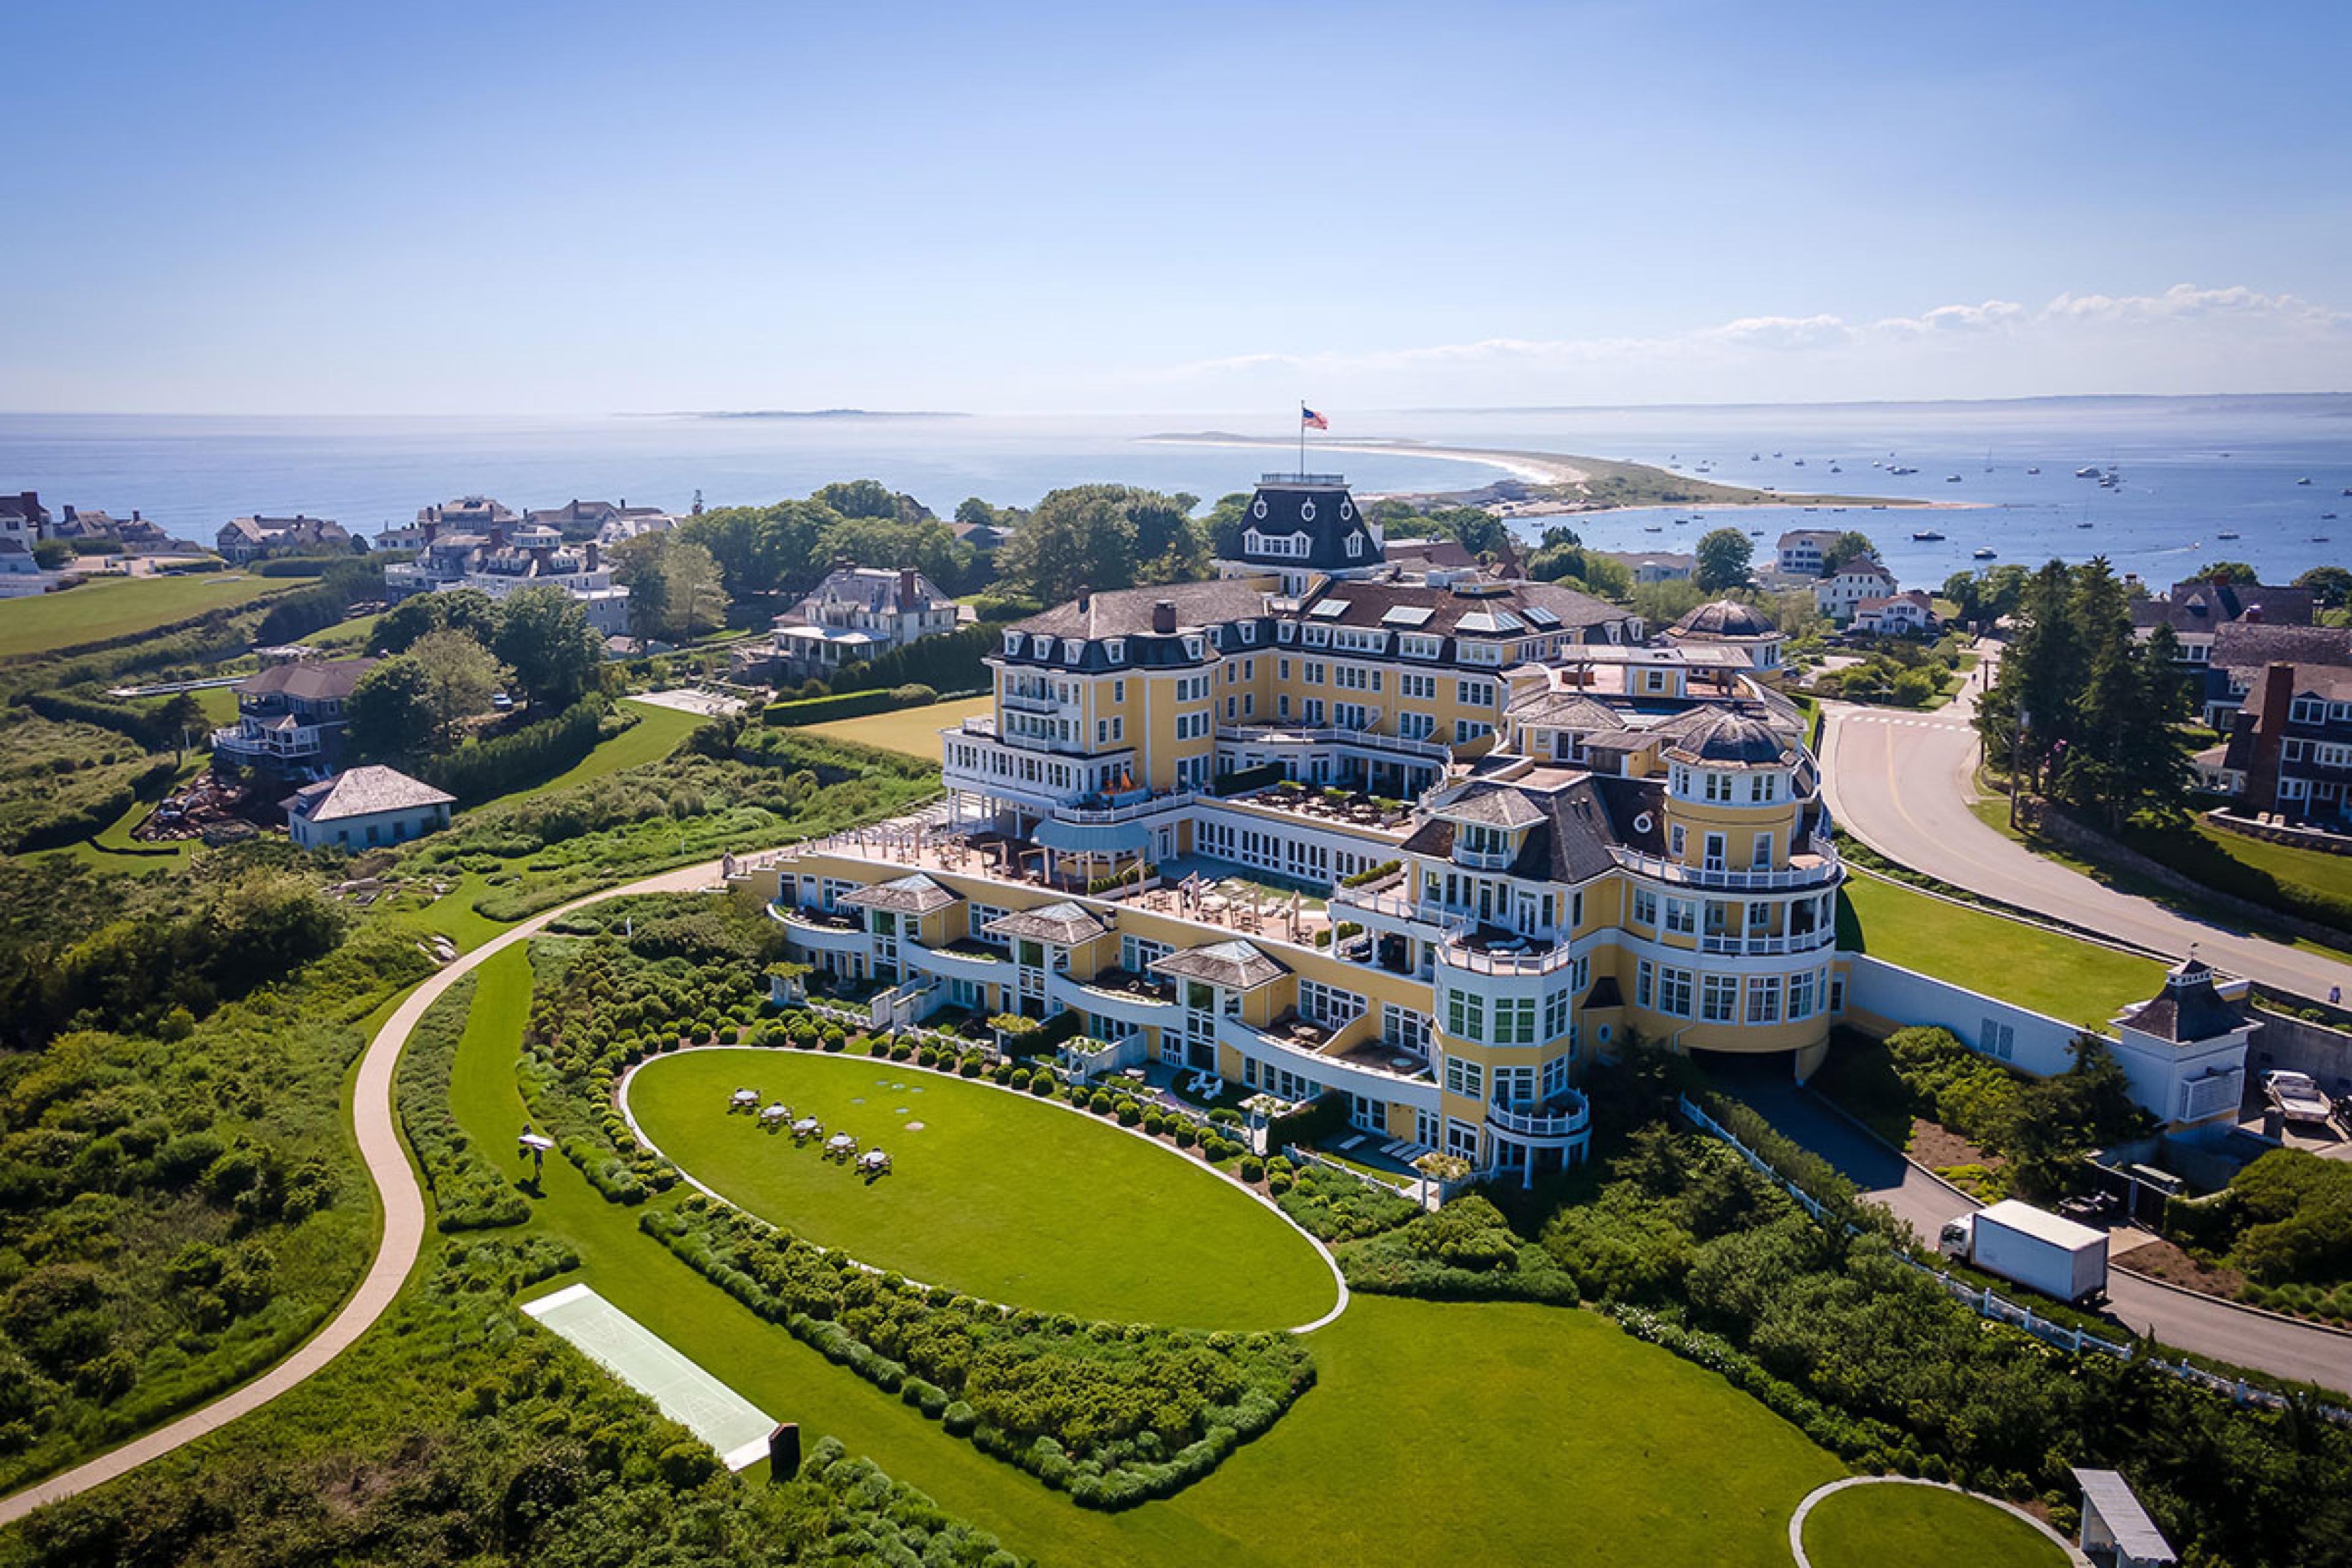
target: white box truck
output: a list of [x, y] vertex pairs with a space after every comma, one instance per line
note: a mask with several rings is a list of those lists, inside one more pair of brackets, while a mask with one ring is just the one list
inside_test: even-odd
[[2108, 1239], [2106, 1233], [2015, 1200], [2006, 1200], [1946, 1223], [1938, 1248], [1946, 1257], [1964, 1261], [1986, 1272], [2063, 1301], [2081, 1302], [2103, 1296], [2107, 1274]]

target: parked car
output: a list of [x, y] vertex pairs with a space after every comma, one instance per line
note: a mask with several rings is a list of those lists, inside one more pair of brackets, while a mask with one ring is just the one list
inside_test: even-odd
[[2264, 1074], [2265, 1093], [2271, 1103], [2286, 1121], [2330, 1124], [2334, 1109], [2330, 1100], [2308, 1074], [2286, 1069], [2274, 1069]]
[[494, 694], [491, 699], [491, 705], [494, 710], [500, 712], [509, 711], [514, 706], [513, 700], [509, 694], [502, 690]]

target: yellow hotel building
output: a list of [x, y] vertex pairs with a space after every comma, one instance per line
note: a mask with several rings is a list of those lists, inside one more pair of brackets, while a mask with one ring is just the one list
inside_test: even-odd
[[1523, 1180], [1582, 1156], [1590, 1119], [1577, 1083], [1588, 1060], [1632, 1035], [1712, 1051], [1787, 1054], [1810, 1071], [1843, 1003], [1833, 909], [1842, 875], [1796, 710], [1760, 679], [1752, 626], [1719, 645], [1690, 634], [1653, 647], [1633, 614], [1566, 588], [1457, 571], [1402, 572], [1338, 476], [1267, 476], [1257, 490], [1243, 550], [1212, 582], [1094, 592], [1007, 630], [994, 666], [995, 713], [942, 733], [946, 805], [926, 819], [802, 847], [753, 871], [798, 956], [843, 982], [886, 984], [916, 1017], [940, 1007], [1082, 1017], [1064, 1064], [1084, 1076], [1136, 1067], [1218, 1077], [1287, 1100], [1344, 1095], [1351, 1121], [1403, 1158], [1433, 1148]]

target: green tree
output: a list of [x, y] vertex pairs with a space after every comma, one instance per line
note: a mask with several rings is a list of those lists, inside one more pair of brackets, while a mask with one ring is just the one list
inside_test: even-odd
[[506, 686], [511, 675], [471, 633], [453, 629], [427, 633], [404, 655], [423, 672], [424, 705], [430, 722], [430, 743], [436, 751], [446, 751], [457, 744], [465, 721], [488, 710], [491, 696]]
[[1086, 588], [1105, 589], [1131, 585], [1139, 580], [1139, 531], [1135, 510], [1173, 501], [1156, 493], [1112, 484], [1092, 484], [1054, 490], [1041, 500], [1029, 519], [998, 552], [998, 574], [1009, 584], [1047, 604], [1064, 602]]
[[935, 520], [933, 513], [909, 495], [892, 491], [879, 482], [871, 479], [831, 483], [817, 489], [809, 499], [845, 517], [884, 519], [912, 522]]
[[583, 606], [564, 591], [552, 585], [537, 585], [510, 595], [503, 604], [500, 626], [489, 648], [509, 668], [534, 707], [555, 709], [568, 706], [596, 688], [604, 659], [604, 639], [589, 623]]
[[1878, 549], [1868, 536], [1857, 531], [1848, 530], [1841, 531], [1823, 550], [1822, 576], [1833, 575], [1844, 563], [1865, 559], [1876, 559]]
[[673, 641], [686, 641], [723, 626], [730, 600], [715, 559], [706, 548], [689, 540], [675, 543], [660, 556], [667, 630]]
[[412, 757], [422, 754], [431, 743], [434, 727], [427, 678], [416, 659], [403, 653], [387, 658], [367, 672], [355, 688], [346, 711], [352, 745], [361, 755], [377, 759]]
[[184, 691], [173, 696], [154, 710], [153, 721], [157, 733], [170, 737], [174, 750], [175, 762], [184, 761], [189, 737], [205, 733], [209, 729], [209, 719], [194, 692]]
[[369, 649], [373, 654], [396, 654], [406, 650], [423, 637], [439, 630], [457, 630], [470, 635], [487, 645], [495, 637], [501, 620], [499, 604], [476, 588], [462, 588], [441, 592], [415, 594], [404, 598], [380, 616], [370, 633]]
[[2306, 570], [2294, 580], [2294, 586], [2311, 590], [2318, 605], [2330, 609], [2340, 608], [2352, 599], [2352, 572], [2339, 566], [2320, 566]]
[[1701, 591], [1713, 594], [1748, 584], [1753, 542], [1742, 531], [1732, 528], [1718, 528], [1700, 537], [1696, 547], [1696, 564], [1693, 580]]
[[956, 539], [947, 525], [933, 519], [908, 520], [852, 515], [836, 521], [822, 536], [821, 555], [828, 563], [843, 559], [862, 566], [918, 569], [951, 594], [963, 585], [971, 575], [975, 553], [972, 547]]
[[57, 571], [74, 560], [75, 552], [70, 542], [61, 540], [39, 540], [32, 546], [30, 552], [37, 566], [45, 571]]
[[2212, 563], [2199, 574], [2199, 580], [2220, 584], [2260, 584], [2260, 574], [2252, 564], [2242, 562], [2224, 560]]

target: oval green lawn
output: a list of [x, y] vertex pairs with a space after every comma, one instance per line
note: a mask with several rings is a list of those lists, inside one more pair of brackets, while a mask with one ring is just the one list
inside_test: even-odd
[[[999, 1089], [861, 1057], [739, 1048], [688, 1051], [647, 1063], [629, 1083], [629, 1108], [649, 1139], [697, 1180], [755, 1215], [864, 1262], [1001, 1302], [1089, 1318], [1211, 1329], [1291, 1329], [1322, 1317], [1338, 1300], [1337, 1284], [1322, 1257], [1288, 1222], [1192, 1160], [1086, 1115]], [[751, 1087], [893, 1156], [893, 1173], [873, 1181], [726, 1108], [735, 1088]]]
[[1813, 1568], [1875, 1568], [1879, 1564], [1902, 1563], [1906, 1568], [2066, 1568], [2067, 1556], [2055, 1543], [2013, 1515], [1981, 1500], [1936, 1487], [1898, 1484], [1876, 1484], [1847, 1488], [1822, 1499], [1806, 1517], [1801, 1536]]

